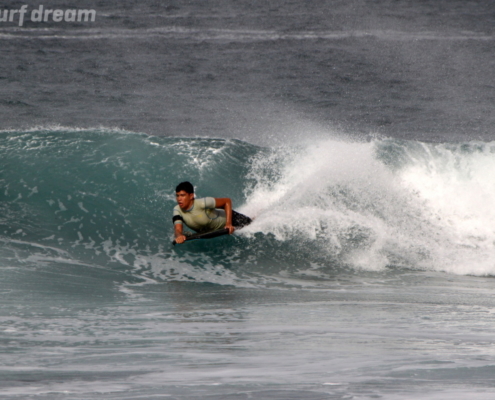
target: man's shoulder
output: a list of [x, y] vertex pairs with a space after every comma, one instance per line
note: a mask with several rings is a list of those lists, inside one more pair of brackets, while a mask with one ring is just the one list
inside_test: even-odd
[[200, 198], [196, 198], [194, 201], [194, 205], [202, 208], [210, 208], [211, 204], [215, 205], [215, 199], [212, 197], [202, 197]]
[[205, 197], [202, 199], [205, 207], [206, 208], [212, 209], [215, 208], [216, 202], [215, 198], [213, 197]]

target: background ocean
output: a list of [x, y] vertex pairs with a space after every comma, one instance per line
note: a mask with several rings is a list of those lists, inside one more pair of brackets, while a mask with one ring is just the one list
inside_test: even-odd
[[[3, 2], [0, 11], [20, 8], [95, 9], [96, 22], [0, 22], [0, 399], [226, 399], [492, 399], [495, 395], [495, 210], [495, 112], [495, 8], [491, 1], [202, 1], [57, 1]], [[175, 185], [186, 179], [194, 183], [199, 196], [231, 197], [237, 210], [255, 218], [254, 223], [233, 235], [173, 247], [172, 211]]]

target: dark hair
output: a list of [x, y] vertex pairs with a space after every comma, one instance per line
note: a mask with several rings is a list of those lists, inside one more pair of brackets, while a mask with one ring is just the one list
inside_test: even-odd
[[192, 184], [190, 182], [186, 181], [185, 182], [181, 182], [176, 188], [176, 193], [182, 191], [183, 189], [186, 193], [190, 194], [194, 194], [194, 188]]

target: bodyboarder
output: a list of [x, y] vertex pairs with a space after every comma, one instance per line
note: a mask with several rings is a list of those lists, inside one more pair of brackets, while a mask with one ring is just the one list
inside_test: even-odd
[[252, 222], [251, 218], [237, 212], [232, 209], [232, 202], [230, 198], [219, 198], [207, 197], [196, 199], [194, 193], [194, 186], [189, 182], [182, 182], [176, 188], [176, 199], [178, 204], [174, 207], [173, 216], [175, 242], [179, 244], [183, 243], [188, 237], [183, 231], [184, 224], [189, 228], [199, 233], [206, 233], [226, 228], [231, 235], [235, 229], [242, 228]]

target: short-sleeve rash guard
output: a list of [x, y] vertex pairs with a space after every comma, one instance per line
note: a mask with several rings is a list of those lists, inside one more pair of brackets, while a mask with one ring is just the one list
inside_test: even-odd
[[189, 210], [185, 211], [181, 209], [178, 204], [174, 208], [173, 215], [174, 225], [179, 223], [182, 224], [183, 222], [191, 229], [197, 232], [209, 232], [224, 228], [226, 221], [225, 210], [215, 208], [216, 200], [212, 197], [205, 197], [205, 198], [194, 199], [193, 205]]

